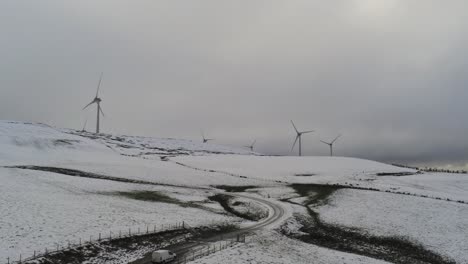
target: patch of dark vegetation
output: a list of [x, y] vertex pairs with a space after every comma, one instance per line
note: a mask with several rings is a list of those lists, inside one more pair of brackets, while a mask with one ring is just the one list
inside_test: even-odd
[[203, 239], [215, 237], [221, 235], [232, 233], [239, 230], [240, 228], [237, 224], [229, 223], [225, 223], [218, 225], [214, 226], [197, 228], [196, 233], [196, 237], [199, 238]]
[[460, 200], [455, 200], [448, 198], [443, 198], [430, 196], [422, 194], [418, 194], [407, 192], [397, 191], [394, 187], [389, 190], [383, 190], [375, 188], [359, 186], [359, 183], [354, 184], [345, 182], [344, 184], [328, 184], [330, 185], [324, 184], [296, 184], [290, 185], [294, 188], [296, 185], [309, 186], [303, 188], [313, 188], [314, 186], [318, 188], [326, 188], [331, 187], [335, 188], [348, 189], [362, 190], [378, 192], [382, 192], [395, 194], [411, 196], [431, 199], [438, 200], [443, 200], [448, 202], [452, 202], [464, 204], [468, 204], [468, 201]]
[[297, 173], [299, 174], [294, 174], [294, 176], [301, 177], [308, 177], [315, 176], [318, 174], [310, 173]]
[[223, 207], [225, 211], [234, 215], [241, 218], [252, 221], [257, 221], [263, 218], [263, 215], [260, 214], [255, 212], [248, 212], [246, 213], [240, 212], [234, 209], [231, 205], [231, 201], [232, 197], [228, 195], [222, 194], [217, 194], [212, 196], [211, 197], [210, 195], [209, 200], [217, 202]]
[[415, 244], [402, 238], [394, 237], [376, 237], [356, 231], [333, 225], [322, 222], [318, 213], [311, 208], [314, 206], [319, 206], [325, 204], [327, 200], [335, 191], [344, 188], [339, 186], [334, 186], [310, 184], [295, 184], [291, 186], [293, 187], [299, 195], [309, 197], [306, 203], [306, 207], [311, 219], [307, 221], [302, 218], [297, 220], [304, 225], [300, 230], [308, 235], [300, 234], [293, 235], [287, 232], [282, 233], [293, 237], [305, 242], [336, 250], [346, 252], [357, 254], [396, 263], [429, 263], [446, 264], [455, 262], [440, 256], [424, 248], [420, 245]]
[[102, 193], [104, 194], [119, 195], [127, 198], [132, 199], [143, 201], [156, 202], [166, 203], [179, 205], [179, 206], [187, 208], [188, 207], [200, 209], [212, 212], [217, 214], [217, 211], [211, 208], [207, 207], [195, 202], [184, 202], [166, 195], [160, 192], [156, 191], [146, 191], [136, 190], [134, 191], [124, 192], [120, 192]]
[[56, 146], [70, 146], [74, 144], [74, 143], [78, 143], [81, 141], [77, 140], [63, 139], [57, 139], [53, 141], [53, 144]]
[[130, 192], [115, 192], [111, 194], [113, 194], [123, 196], [132, 199], [144, 201], [157, 202], [168, 203], [177, 204], [181, 204], [182, 202], [176, 199], [156, 191], [134, 191]]
[[218, 189], [226, 190], [224, 191], [229, 192], [244, 192], [248, 190], [249, 189], [254, 189], [259, 187], [257, 186], [250, 185], [246, 186], [237, 186], [221, 185], [217, 185], [215, 186], [211, 186]]
[[415, 172], [417, 173], [409, 172], [381, 172], [383, 173], [378, 173], [375, 175], [380, 176], [409, 176], [419, 174], [421, 173]]

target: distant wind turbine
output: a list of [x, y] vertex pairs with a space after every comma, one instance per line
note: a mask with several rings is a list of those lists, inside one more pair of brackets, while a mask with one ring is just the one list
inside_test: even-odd
[[253, 152], [254, 150], [254, 146], [256, 142], [256, 140], [254, 140], [252, 144], [248, 146], [244, 146], [249, 149]]
[[207, 143], [209, 141], [215, 140], [213, 139], [205, 138], [205, 136], [203, 132], [202, 131], [202, 135], [203, 143]]
[[82, 131], [80, 132], [86, 132], [86, 128], [87, 122], [88, 121], [86, 118]]
[[332, 142], [327, 142], [320, 140], [322, 143], [329, 145], [330, 149], [330, 156], [333, 156], [333, 145], [341, 136], [342, 135], [338, 135]]
[[302, 156], [302, 141], [301, 139], [303, 134], [305, 134], [315, 132], [314, 130], [308, 131], [298, 131], [298, 130], [295, 125], [293, 121], [291, 119], [291, 124], [293, 125], [294, 129], [297, 134], [296, 138], [292, 147], [291, 151], [293, 150], [298, 140], [299, 140], [299, 156]]
[[104, 113], [100, 105], [100, 104], [102, 100], [103, 99], [99, 98], [99, 92], [101, 84], [103, 73], [101, 73], [99, 81], [95, 98], [87, 105], [83, 108], [83, 110], [93, 104], [97, 104], [97, 118], [96, 129], [96, 133], [99, 134], [100, 132], [100, 117], [101, 113], [104, 117]]

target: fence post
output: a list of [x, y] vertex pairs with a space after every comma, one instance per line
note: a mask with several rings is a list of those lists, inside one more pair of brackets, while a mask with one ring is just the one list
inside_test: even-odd
[[185, 221], [183, 221], [182, 224], [182, 228], [185, 229]]
[[9, 257], [7, 257], [7, 264], [10, 264]]
[[22, 261], [22, 255], [20, 253], [19, 263], [23, 262]]
[[140, 228], [138, 226], [138, 234], [140, 234]]

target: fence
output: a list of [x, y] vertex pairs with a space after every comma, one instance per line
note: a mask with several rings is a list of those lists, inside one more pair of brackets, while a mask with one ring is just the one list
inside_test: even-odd
[[158, 226], [157, 225], [147, 226], [143, 229], [139, 228], [133, 230], [130, 228], [124, 231], [120, 230], [118, 233], [110, 231], [104, 235], [103, 233], [99, 233], [94, 236], [90, 235], [89, 239], [83, 239], [79, 238], [75, 243], [68, 241], [68, 243], [64, 245], [56, 244], [56, 247], [50, 248], [45, 247], [43, 251], [42, 250], [34, 251], [33, 255], [23, 259], [22, 253], [16, 260], [8, 257], [6, 264], [18, 264], [48, 256], [57, 253], [67, 250], [73, 249], [77, 249], [83, 247], [107, 241], [112, 241], [127, 238], [155, 234], [169, 231], [184, 230], [187, 226], [183, 220], [183, 222]]
[[201, 248], [197, 250], [194, 250], [178, 258], [173, 262], [176, 264], [185, 264], [189, 262], [215, 253], [228, 248], [229, 247], [231, 247], [238, 242], [245, 243], [246, 241], [246, 236], [247, 235], [243, 234], [241, 235], [237, 235], [236, 238], [229, 239], [227, 240], [223, 240]]

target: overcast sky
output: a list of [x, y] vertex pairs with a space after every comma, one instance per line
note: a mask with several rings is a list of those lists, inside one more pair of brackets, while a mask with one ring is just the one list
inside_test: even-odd
[[0, 2], [0, 119], [43, 122], [55, 126], [81, 129], [85, 119], [89, 119], [88, 130], [95, 129], [95, 107], [82, 111], [83, 107], [93, 99], [100, 73], [104, 72], [101, 97], [105, 117], [102, 124], [102, 132], [137, 135], [199, 139], [201, 130], [221, 144], [246, 145], [258, 138], [258, 152], [289, 155], [295, 135], [289, 120], [293, 119], [300, 129], [316, 129], [316, 133], [304, 136], [303, 143], [305, 155], [326, 155], [329, 148], [318, 140], [331, 140], [338, 134], [344, 134], [334, 147], [337, 155], [361, 157], [390, 162], [396, 161], [412, 164], [464, 165], [468, 163], [468, 54], [468, 0], [348, 0], [320, 1], [308, 0], [280, 1], [264, 0], [138, 1], [96, 0], [64, 1], [30, 1], [16, 0]]

